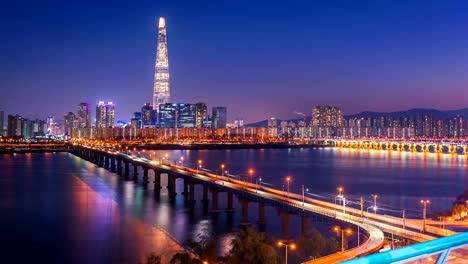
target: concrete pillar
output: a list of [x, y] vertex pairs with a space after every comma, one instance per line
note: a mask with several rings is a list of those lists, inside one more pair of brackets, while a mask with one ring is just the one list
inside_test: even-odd
[[302, 215], [301, 218], [301, 232], [302, 236], [304, 236], [308, 235], [309, 231], [309, 217], [304, 215]]
[[134, 162], [132, 163], [134, 171], [133, 174], [133, 180], [136, 181], [137, 181], [138, 177], [138, 165]]
[[109, 158], [106, 154], [104, 157], [104, 168], [108, 170], [109, 170]]
[[111, 157], [111, 167], [110, 168], [111, 172], [115, 172], [115, 158], [113, 157]]
[[177, 193], [176, 192], [176, 177], [169, 174], [168, 175], [168, 186], [169, 196], [174, 197], [175, 197]]
[[122, 161], [121, 159], [117, 159], [117, 172], [120, 176], [122, 173]]
[[227, 208], [224, 210], [227, 212], [232, 212], [234, 211], [233, 204], [233, 194], [231, 192], [227, 192]]
[[209, 189], [207, 185], [203, 185], [203, 195], [202, 202], [206, 204], [207, 203], [209, 202], [208, 195], [208, 191]]
[[289, 218], [290, 216], [288, 212], [286, 211], [281, 210], [280, 213], [281, 220], [281, 224], [282, 238], [286, 240], [289, 240], [290, 237], [289, 232]]
[[[195, 202], [195, 197], [194, 199], [195, 191], [195, 186], [193, 182], [190, 182], [189, 185], [189, 202], [192, 204], [196, 203]], [[184, 181], [185, 183], [185, 180]]]
[[260, 225], [264, 225], [266, 224], [265, 215], [265, 204], [263, 202], [259, 202], [258, 205], [258, 209], [259, 217], [258, 224]]
[[185, 196], [187, 196], [189, 191], [188, 190], [189, 184], [187, 180], [188, 179], [184, 179], [183, 188], [183, 193], [181, 193]]
[[154, 183], [154, 187], [155, 191], [159, 192], [162, 187], [161, 186], [161, 178], [160, 173], [156, 170], [154, 170], [154, 176], [155, 174]]
[[128, 161], [124, 161], [124, 174], [126, 180], [129, 176], [129, 163]]
[[211, 189], [212, 197], [212, 209], [211, 207], [210, 212], [219, 212], [218, 205], [218, 191], [214, 189]]
[[143, 176], [143, 184], [146, 185], [147, 185], [149, 181], [148, 178], [148, 169], [147, 167], [143, 167], [143, 173], [144, 171]]
[[240, 199], [242, 210], [241, 223], [239, 224], [244, 225], [249, 225], [248, 208], [248, 200], [240, 198], [242, 199]]

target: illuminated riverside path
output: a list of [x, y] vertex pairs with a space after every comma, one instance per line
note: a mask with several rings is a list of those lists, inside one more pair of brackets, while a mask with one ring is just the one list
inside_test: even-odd
[[373, 252], [382, 246], [384, 239], [383, 232], [397, 236], [420, 242], [434, 239], [439, 236], [450, 235], [456, 233], [436, 227], [427, 227], [425, 235], [421, 233], [421, 221], [405, 220], [397, 217], [385, 216], [366, 212], [362, 210], [347, 208], [331, 203], [322, 201], [283, 191], [262, 186], [199, 170], [167, 163], [161, 163], [121, 153], [77, 145], [71, 147], [71, 152], [77, 155], [128, 178], [130, 177], [130, 164], [134, 168], [133, 178], [137, 179], [139, 166], [143, 171], [143, 184], [149, 184], [149, 170], [154, 170], [155, 174], [154, 182], [156, 191], [161, 189], [161, 174], [166, 174], [168, 178], [168, 190], [171, 196], [176, 196], [175, 184], [176, 178], [184, 179], [184, 195], [188, 201], [194, 201], [194, 184], [201, 184], [203, 188], [203, 200], [207, 202], [211, 191], [211, 212], [221, 211], [218, 207], [218, 192], [228, 192], [227, 210], [233, 210], [232, 203], [232, 195], [237, 194], [241, 201], [242, 210], [242, 222], [248, 225], [248, 204], [254, 202], [258, 204], [259, 216], [259, 223], [265, 222], [264, 207], [270, 205], [284, 209], [285, 213], [281, 218], [284, 238], [288, 236], [289, 213], [295, 213], [300, 215], [303, 221], [302, 231], [305, 232], [307, 228], [307, 212], [319, 214], [356, 225], [369, 233], [370, 238], [358, 247], [345, 252], [329, 256], [329, 261], [324, 263], [340, 261]]

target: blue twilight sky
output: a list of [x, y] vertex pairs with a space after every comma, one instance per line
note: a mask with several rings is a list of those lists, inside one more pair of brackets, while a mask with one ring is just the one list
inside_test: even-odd
[[145, 103], [152, 101], [153, 80], [158, 16], [165, 16], [167, 23], [172, 96], [176, 102], [206, 102], [210, 106], [227, 105], [229, 121], [240, 115], [249, 123], [274, 116], [279, 118], [294, 117], [293, 110], [309, 114], [314, 104], [331, 104], [339, 106], [348, 114], [365, 110], [388, 111], [420, 107], [454, 109], [468, 106], [468, 1], [361, 1], [357, 0], [261, 1], [196, 0], [186, 1], [86, 1], [30, 1], [2, 1], [0, 12], [0, 110], [33, 118], [44, 118], [49, 114], [60, 116], [69, 111], [76, 112], [78, 102], [90, 102], [93, 106], [100, 100], [115, 102], [117, 119], [127, 119]]

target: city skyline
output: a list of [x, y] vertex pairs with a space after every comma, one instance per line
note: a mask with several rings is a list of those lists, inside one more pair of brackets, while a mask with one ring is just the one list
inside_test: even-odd
[[[8, 113], [16, 113], [33, 118], [43, 118], [49, 115], [60, 116], [70, 111], [80, 102], [97, 103], [100, 98], [108, 98], [117, 104], [116, 120], [130, 119], [132, 113], [144, 103], [150, 101], [154, 65], [157, 22], [159, 16], [165, 16], [169, 22], [171, 70], [175, 102], [205, 102], [210, 105], [225, 105], [230, 109], [229, 122], [242, 115], [248, 124], [273, 116], [282, 119], [294, 117], [294, 111], [309, 113], [313, 105], [326, 104], [341, 106], [345, 115], [367, 110], [376, 111], [392, 111], [417, 107], [434, 108], [447, 110], [466, 107], [465, 70], [467, 64], [463, 52], [468, 41], [461, 33], [466, 31], [466, 18], [462, 15], [463, 5], [454, 3], [442, 6], [428, 4], [395, 2], [364, 7], [362, 3], [351, 6], [344, 4], [331, 10], [331, 4], [317, 3], [285, 7], [273, 4], [266, 7], [256, 1], [247, 12], [241, 8], [243, 3], [235, 4], [190, 5], [141, 3], [122, 15], [132, 23], [124, 23], [115, 16], [122, 6], [109, 7], [105, 4], [93, 6], [92, 11], [85, 16], [78, 11], [90, 9], [86, 2], [79, 4], [72, 10], [60, 6], [41, 17], [39, 24], [49, 26], [43, 37], [38, 26], [26, 21], [38, 19], [37, 14], [26, 16], [32, 9], [48, 6], [9, 6], [11, 13], [2, 18], [16, 29], [17, 35], [5, 28], [5, 34], [10, 41], [0, 44], [4, 59], [0, 67], [6, 77], [0, 81], [9, 96], [0, 98], [0, 108]], [[354, 23], [348, 27], [346, 17], [354, 16]], [[34, 47], [24, 41], [31, 38], [36, 40]], [[20, 100], [29, 102], [24, 107], [14, 103]], [[50, 99], [57, 93], [61, 93], [61, 100]], [[105, 16], [99, 14], [105, 7], [109, 9]], [[109, 20], [115, 22], [115, 30], [111, 29]], [[327, 16], [314, 13], [327, 10]], [[81, 25], [85, 17], [91, 21]], [[21, 31], [26, 23], [30, 29]], [[236, 16], [226, 15], [236, 11]], [[38, 86], [42, 93], [35, 93]], [[69, 17], [62, 17], [61, 11]], [[48, 47], [49, 42], [57, 44]]]

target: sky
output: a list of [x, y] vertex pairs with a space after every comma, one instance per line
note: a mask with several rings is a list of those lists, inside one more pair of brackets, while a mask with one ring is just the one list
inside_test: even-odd
[[28, 118], [44, 118], [49, 115], [60, 117], [69, 111], [76, 112], [78, 102], [89, 102], [93, 108], [100, 100], [116, 102], [116, 120], [126, 120], [146, 102], [152, 102], [154, 68], [157, 36], [157, 23], [159, 15], [166, 17], [171, 84], [171, 95], [174, 102], [206, 102], [210, 108], [214, 106], [228, 106], [228, 121], [240, 116], [248, 123], [274, 117], [281, 119], [295, 117], [294, 111], [310, 114], [313, 106], [326, 104], [339, 106], [346, 115], [368, 110], [375, 111], [394, 111], [420, 107], [447, 110], [468, 107], [468, 3], [464, 1], [384, 1], [338, 0], [286, 1], [203, 0], [137, 1], [28, 1], [16, 0], [3, 3], [0, 12], [0, 107], [7, 114], [19, 114]]

